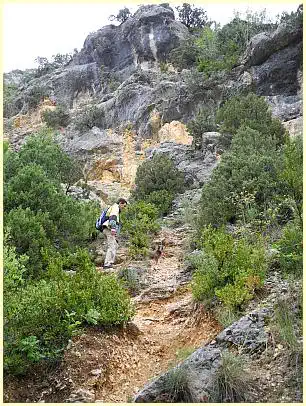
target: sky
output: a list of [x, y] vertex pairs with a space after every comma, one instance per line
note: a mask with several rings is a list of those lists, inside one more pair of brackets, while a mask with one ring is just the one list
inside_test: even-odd
[[[3, 71], [8, 72], [14, 69], [24, 69], [38, 67], [34, 60], [37, 56], [46, 57], [51, 60], [52, 55], [59, 54], [73, 53], [74, 49], [80, 50], [88, 34], [112, 23], [108, 18], [111, 14], [116, 15], [121, 8], [128, 7], [131, 12], [135, 12], [138, 7], [136, 3], [114, 4], [98, 3], [24, 3], [6, 4], [3, 7]], [[293, 3], [258, 3], [250, 2], [203, 4], [191, 1], [190, 3], [207, 11], [208, 18], [216, 21], [223, 25], [232, 19], [234, 10], [245, 12], [247, 8], [258, 12], [266, 8], [267, 14], [272, 18], [284, 11], [295, 11], [301, 2]], [[169, 2], [173, 9], [177, 4]], [[149, 4], [147, 1], [141, 4]]]

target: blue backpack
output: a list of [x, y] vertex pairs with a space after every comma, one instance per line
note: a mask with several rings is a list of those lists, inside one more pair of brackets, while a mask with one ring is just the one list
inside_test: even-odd
[[109, 216], [107, 216], [107, 212], [109, 208], [105, 209], [104, 209], [101, 214], [99, 218], [97, 219], [96, 224], [95, 226], [97, 230], [102, 231], [102, 227], [103, 223], [109, 219]]

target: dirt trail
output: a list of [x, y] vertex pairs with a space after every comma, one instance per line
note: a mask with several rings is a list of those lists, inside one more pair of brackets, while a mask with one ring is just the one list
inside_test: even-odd
[[166, 238], [167, 242], [164, 254], [160, 259], [157, 265], [152, 260], [146, 276], [146, 282], [150, 286], [134, 299], [136, 308], [136, 314], [132, 322], [137, 327], [133, 338], [133, 332], [123, 333], [118, 339], [118, 345], [114, 348], [107, 367], [109, 372], [102, 385], [98, 385], [95, 394], [95, 398], [104, 402], [125, 402], [131, 399], [135, 393], [151, 379], [164, 372], [170, 367], [180, 361], [181, 357], [210, 341], [220, 330], [218, 324], [200, 307], [196, 308], [192, 300], [191, 290], [186, 283], [182, 285], [179, 283], [185, 240], [188, 230], [182, 228], [177, 230], [163, 229], [158, 238]]
[[[182, 263], [187, 246], [188, 228], [181, 227], [176, 229], [163, 228], [157, 237], [157, 241], [166, 238], [167, 244], [164, 253], [157, 265], [152, 261], [133, 263], [122, 263], [116, 266], [115, 272], [127, 266], [135, 266], [144, 271], [142, 275], [145, 288], [134, 299], [137, 314], [127, 328], [117, 328], [103, 329], [96, 327], [88, 328], [80, 335], [73, 338], [65, 352], [63, 362], [49, 374], [44, 371], [34, 371], [29, 377], [16, 379], [10, 382], [5, 401], [16, 402], [117, 402], [127, 402], [149, 381], [167, 370], [195, 350], [213, 339], [221, 329], [218, 325], [203, 308], [194, 305]], [[121, 257], [126, 258], [122, 247]]]

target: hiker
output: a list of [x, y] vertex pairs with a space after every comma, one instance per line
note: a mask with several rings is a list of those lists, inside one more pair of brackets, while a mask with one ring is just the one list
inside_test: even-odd
[[121, 227], [120, 220], [120, 213], [127, 205], [127, 201], [123, 198], [121, 198], [107, 210], [107, 215], [108, 219], [102, 224], [102, 233], [106, 236], [107, 242], [107, 250], [103, 268], [106, 269], [112, 268], [113, 264], [114, 264], [117, 250], [118, 244], [116, 237], [120, 232]]

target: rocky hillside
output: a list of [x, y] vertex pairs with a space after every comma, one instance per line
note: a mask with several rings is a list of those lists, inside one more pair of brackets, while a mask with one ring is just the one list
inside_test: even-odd
[[[64, 66], [41, 76], [31, 71], [15, 71], [5, 75], [5, 84], [15, 88], [4, 117], [4, 134], [16, 151], [23, 144], [27, 135], [45, 127], [45, 112], [55, 112], [60, 105], [67, 113], [67, 124], [56, 127], [56, 140], [68, 154], [83, 164], [82, 182], [89, 189], [88, 198], [104, 206], [120, 196], [128, 198], [134, 186], [137, 168], [157, 152], [171, 157], [177, 168], [183, 172], [188, 189], [174, 200], [171, 213], [160, 221], [162, 226], [156, 240], [167, 239], [165, 255], [157, 265], [148, 260], [129, 262], [126, 245], [121, 248], [115, 273], [128, 269], [137, 274], [137, 290], [132, 299], [136, 307], [136, 315], [126, 330], [101, 330], [93, 328], [71, 340], [66, 348], [63, 362], [52, 371], [44, 371], [42, 380], [39, 368], [32, 376], [12, 379], [6, 387], [6, 401], [43, 402], [208, 402], [215, 396], [214, 378], [221, 368], [223, 355], [229, 347], [247, 359], [245, 373], [253, 375], [244, 401], [300, 402], [303, 394], [291, 382], [295, 367], [286, 369], [288, 358], [284, 348], [275, 343], [269, 327], [277, 297], [296, 296], [302, 286], [284, 281], [278, 269], [269, 274], [260, 293], [247, 307], [242, 318], [223, 328], [203, 306], [194, 304], [189, 286], [193, 271], [184, 258], [190, 251], [191, 226], [186, 220], [188, 211], [194, 213], [200, 200], [202, 186], [208, 182], [228, 144], [219, 130], [202, 132], [197, 149], [187, 126], [205, 107], [215, 111], [232, 96], [252, 92], [265, 97], [275, 117], [280, 119], [292, 137], [302, 133], [302, 23], [282, 23], [273, 31], [259, 33], [251, 39], [237, 64], [229, 72], [222, 71], [208, 77], [193, 67], [182, 70], [170, 63], [172, 51], [177, 49], [192, 36], [186, 26], [176, 20], [172, 8], [164, 5], [146, 5], [139, 8], [136, 13], [118, 26], [108, 25], [88, 35], [81, 50]], [[175, 398], [169, 399], [169, 383], [189, 370], [191, 378], [186, 394], [175, 388]], [[105, 253], [104, 243], [98, 238], [91, 247], [96, 253], [96, 272], [102, 272], [100, 266]], [[84, 191], [78, 182], [71, 189], [71, 194], [82, 195]], [[177, 354], [188, 345], [190, 352], [180, 359]]]
[[[120, 194], [120, 184], [124, 194], [133, 185], [136, 169], [147, 154], [148, 148], [157, 148], [167, 141], [186, 152], [191, 141], [185, 126], [205, 105], [216, 108], [231, 95], [250, 90], [265, 97], [270, 104], [274, 115], [282, 120], [292, 134], [300, 132], [302, 127], [302, 27], [298, 25], [281, 24], [274, 32], [259, 34], [252, 38], [239, 64], [228, 74], [222, 74], [215, 78], [205, 79], [202, 74], [186, 69], [179, 71], [168, 62], [170, 52], [190, 35], [186, 27], [175, 19], [173, 10], [167, 6], [141, 6], [138, 11], [119, 26], [109, 25], [88, 36], [81, 51], [75, 55], [67, 66], [32, 80], [27, 84], [19, 86], [17, 97], [13, 100], [12, 117], [5, 119], [5, 134], [16, 147], [22, 143], [25, 135], [41, 126], [41, 111], [54, 108], [48, 101], [48, 96], [69, 108], [70, 124], [61, 130], [60, 142], [68, 152], [83, 161], [91, 187], [102, 194], [101, 189], [112, 199], [112, 193]], [[31, 100], [38, 88], [47, 97], [36, 109], [31, 108]], [[18, 76], [15, 72], [4, 77], [8, 83], [18, 83]], [[88, 122], [91, 111], [91, 124], [80, 126], [80, 118]], [[189, 161], [194, 168], [195, 164], [190, 156]]]

